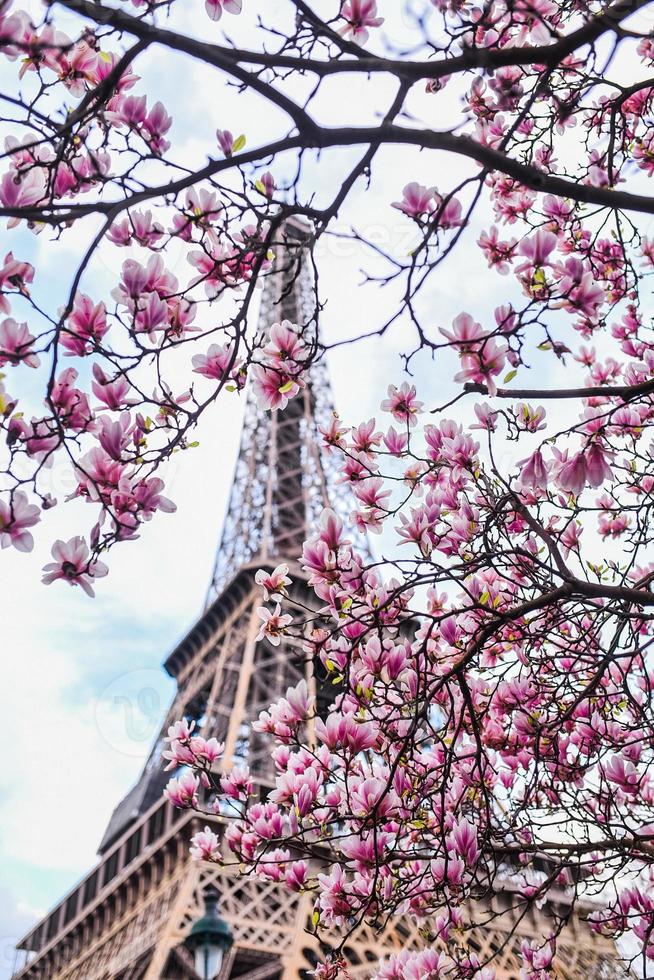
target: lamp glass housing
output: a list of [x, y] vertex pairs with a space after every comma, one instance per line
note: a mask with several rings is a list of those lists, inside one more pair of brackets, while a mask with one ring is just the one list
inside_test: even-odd
[[198, 975], [205, 980], [214, 980], [219, 975], [224, 956], [223, 948], [219, 945], [211, 942], [209, 942], [196, 948], [195, 953], [195, 969]]

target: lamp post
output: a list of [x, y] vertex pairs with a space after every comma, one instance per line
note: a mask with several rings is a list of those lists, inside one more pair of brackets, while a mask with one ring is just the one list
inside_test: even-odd
[[214, 980], [219, 977], [225, 956], [233, 944], [233, 935], [227, 922], [221, 918], [218, 912], [219, 893], [212, 885], [205, 890], [205, 913], [193, 926], [184, 944], [194, 955], [196, 973], [204, 980]]

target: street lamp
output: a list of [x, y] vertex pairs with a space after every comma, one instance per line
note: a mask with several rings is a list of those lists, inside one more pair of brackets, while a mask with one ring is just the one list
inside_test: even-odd
[[196, 973], [204, 980], [214, 980], [219, 976], [224, 958], [233, 944], [233, 935], [227, 922], [221, 918], [218, 912], [219, 893], [213, 886], [209, 886], [204, 893], [205, 901], [205, 913], [193, 926], [184, 944], [194, 955]]

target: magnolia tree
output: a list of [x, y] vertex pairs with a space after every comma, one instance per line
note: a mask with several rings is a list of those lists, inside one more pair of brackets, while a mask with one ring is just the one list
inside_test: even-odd
[[[0, 178], [0, 214], [6, 218], [8, 250], [0, 268], [0, 415], [4, 435], [0, 543], [28, 552], [44, 509], [54, 507], [47, 471], [64, 460], [75, 473], [71, 497], [89, 501], [92, 530], [54, 545], [43, 581], [65, 580], [92, 594], [109, 548], [137, 537], [141, 523], [172, 507], [157, 469], [175, 452], [189, 448], [201, 413], [217, 400], [227, 410], [250, 377], [264, 409], [280, 410], [299, 393], [321, 348], [314, 325], [322, 301], [317, 276], [312, 315], [258, 335], [247, 316], [289, 215], [307, 221], [309, 249], [330, 234], [365, 186], [412, 234], [412, 249], [382, 245], [354, 227], [347, 235], [372, 257], [371, 277], [395, 289], [396, 307], [367, 333], [401, 327], [408, 354], [427, 349], [443, 373], [452, 362], [457, 407], [439, 405], [439, 391], [391, 385], [379, 419], [346, 428], [336, 419], [323, 436], [357, 498], [351, 524], [397, 537], [397, 560], [373, 566], [330, 512], [300, 558], [322, 613], [308, 617], [288, 600], [288, 568], [263, 573], [262, 637], [300, 636], [333, 680], [333, 704], [320, 714], [302, 683], [261, 717], [257, 727], [275, 737], [276, 786], [265, 802], [253, 802], [247, 770], [213, 775], [222, 748], [181, 721], [170, 733], [169, 764], [189, 767], [167, 789], [176, 806], [201, 807], [201, 786], [211, 790], [209, 809], [233, 812], [226, 842], [247, 869], [315, 896], [314, 929], [328, 932], [335, 955], [318, 969], [327, 977], [347, 971], [338, 942], [365, 920], [379, 926], [394, 914], [420, 919], [426, 947], [380, 964], [378, 977], [493, 977], [493, 966], [467, 949], [468, 901], [510, 887], [518, 919], [564, 890], [567, 902], [552, 906], [551, 933], [522, 946], [523, 977], [538, 980], [554, 975], [560, 930], [577, 901], [595, 898], [591, 928], [614, 937], [631, 931], [645, 971], [654, 969], [654, 791], [652, 691], [654, 338], [649, 307], [654, 244], [644, 233], [654, 205], [645, 181], [654, 171], [654, 4], [649, 0], [293, 0], [211, 0], [189, 12], [189, 0], [57, 0], [26, 5], [0, 0], [4, 148]], [[176, 123], [142, 68], [170, 64], [183, 104], [212, 100], [214, 92], [255, 105], [262, 137], [234, 126], [193, 132], [194, 160], [175, 143]], [[504, 277], [506, 302], [474, 318], [465, 307], [444, 324], [426, 297], [466, 242], [466, 284], [481, 265]], [[374, 177], [391, 145], [404, 146], [407, 172], [381, 196]], [[452, 165], [446, 186], [423, 186], [410, 168], [445, 155]], [[221, 862], [219, 840], [209, 828], [194, 840], [195, 856]], [[117, 254], [114, 279], [92, 275], [97, 259]], [[74, 269], [56, 257], [72, 240], [80, 258]], [[209, 81], [205, 92], [193, 88], [197, 64]], [[370, 93], [363, 106], [343, 96], [351, 89]], [[39, 412], [24, 411], [40, 383]], [[337, 99], [339, 126], [324, 120]], [[568, 379], [568, 387], [546, 386], [547, 376]], [[52, 301], [54, 275], [66, 298]], [[470, 404], [475, 420], [460, 424]]]

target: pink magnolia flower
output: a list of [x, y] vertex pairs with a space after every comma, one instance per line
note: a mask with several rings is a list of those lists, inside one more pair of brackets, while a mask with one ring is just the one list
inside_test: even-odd
[[102, 447], [111, 458], [118, 461], [122, 459], [123, 453], [133, 438], [139, 439], [129, 412], [122, 412], [118, 420], [113, 421], [108, 416], [101, 416], [97, 421], [98, 428], [97, 437]]
[[606, 298], [605, 290], [596, 280], [593, 274], [581, 260], [575, 257], [569, 257], [557, 271], [561, 276], [558, 289], [563, 297], [554, 304], [553, 308], [562, 308], [572, 313], [579, 313], [591, 319], [596, 317]]
[[108, 572], [107, 565], [97, 560], [91, 560], [88, 546], [82, 536], [75, 536], [67, 542], [59, 540], [54, 544], [51, 552], [54, 562], [45, 565], [42, 580], [44, 584], [50, 584], [56, 580], [61, 579], [67, 581], [71, 586], [79, 585], [91, 598], [95, 595], [92, 584], [95, 579], [106, 576]]
[[434, 208], [433, 219], [437, 222], [438, 228], [446, 230], [459, 227], [463, 224], [462, 206], [460, 201], [454, 197], [450, 197], [447, 201], [439, 195], [436, 195], [436, 203]]
[[231, 131], [218, 129], [216, 133], [217, 140], [222, 151], [225, 156], [228, 157], [232, 156], [235, 139]]
[[321, 435], [323, 438], [325, 447], [329, 453], [334, 446], [340, 446], [342, 449], [345, 444], [343, 437], [347, 432], [347, 428], [343, 426], [336, 412], [332, 412], [329, 420], [329, 424], [319, 429]]
[[358, 785], [354, 787], [350, 795], [352, 813], [358, 816], [366, 816], [374, 810], [378, 816], [382, 818], [388, 816], [396, 803], [394, 791], [387, 789], [385, 781], [374, 777], [370, 777], [361, 781]]
[[430, 862], [430, 867], [431, 873], [437, 885], [446, 882], [450, 885], [457, 887], [462, 886], [465, 876], [465, 866], [462, 859], [455, 857], [449, 857], [446, 861], [445, 857], [440, 857]]
[[47, 460], [59, 445], [61, 441], [61, 435], [56, 430], [56, 425], [46, 420], [40, 420], [32, 419], [31, 423], [27, 423], [14, 417], [12, 429], [14, 437], [24, 440], [27, 452], [29, 456], [40, 461]]
[[502, 275], [506, 275], [510, 270], [510, 264], [513, 260], [517, 243], [516, 239], [500, 240], [497, 226], [492, 226], [489, 232], [482, 232], [478, 240], [478, 244], [486, 257], [489, 267], [494, 268]]
[[228, 799], [239, 800], [247, 799], [253, 792], [253, 783], [248, 769], [244, 766], [236, 765], [229, 772], [222, 775], [220, 779], [220, 785], [222, 791]]
[[364, 480], [354, 488], [354, 493], [358, 500], [365, 506], [371, 508], [386, 508], [391, 491], [385, 488], [385, 484], [381, 478], [370, 478]]
[[264, 348], [264, 354], [270, 362], [272, 367], [283, 370], [288, 362], [300, 362], [306, 355], [305, 347], [299, 335], [297, 326], [287, 320], [282, 320], [281, 323], [275, 323], [270, 327], [268, 342]]
[[382, 439], [382, 433], [376, 430], [376, 422], [374, 418], [351, 429], [352, 446], [355, 452], [369, 454], [373, 458], [375, 448], [379, 445]]
[[583, 531], [582, 525], [576, 521], [571, 521], [566, 527], [562, 533], [560, 539], [564, 557], [567, 557], [571, 551], [578, 551], [580, 538]]
[[377, 743], [378, 733], [375, 723], [358, 721], [350, 715], [339, 717], [331, 712], [324, 721], [318, 716], [315, 721], [316, 736], [329, 748], [345, 747], [355, 754], [372, 747]]
[[520, 467], [519, 481], [521, 486], [533, 489], [547, 490], [549, 469], [544, 460], [540, 449], [534, 452], [528, 459], [520, 461], [519, 465]]
[[[46, 197], [46, 178], [42, 168], [33, 168], [21, 176], [9, 170], [0, 180], [0, 202], [7, 208], [28, 208], [44, 201]], [[14, 227], [20, 223], [21, 218], [17, 216], [9, 218], [7, 228]]]
[[157, 101], [154, 105], [146, 117], [143, 123], [143, 134], [151, 149], [156, 155], [160, 155], [170, 148], [171, 143], [163, 138], [170, 129], [172, 125], [172, 119], [161, 102]]
[[198, 804], [198, 793], [200, 786], [200, 781], [197, 776], [190, 772], [185, 772], [178, 778], [172, 778], [164, 791], [164, 795], [174, 807], [185, 809], [190, 808], [197, 808]]
[[40, 519], [40, 510], [37, 505], [29, 503], [27, 495], [22, 491], [16, 491], [9, 500], [0, 499], [0, 548], [5, 548], [11, 546], [22, 552], [30, 552], [33, 548], [34, 541], [31, 532], [27, 529], [38, 523]]
[[68, 354], [82, 356], [94, 350], [96, 346], [109, 329], [106, 318], [106, 309], [104, 303], [95, 304], [86, 294], [76, 294], [73, 309], [68, 319], [66, 326], [61, 335], [60, 342]]
[[285, 697], [281, 699], [277, 702], [278, 707], [284, 714], [284, 719], [287, 723], [291, 723], [295, 724], [304, 721], [308, 718], [313, 702], [313, 697], [309, 695], [306, 679], [302, 678], [295, 687], [288, 687], [285, 693]]
[[195, 860], [199, 860], [217, 862], [222, 859], [219, 845], [220, 843], [218, 835], [207, 826], [203, 830], [196, 833], [191, 839], [191, 846], [189, 850], [191, 857]]
[[308, 863], [304, 860], [297, 860], [287, 864], [285, 872], [285, 883], [292, 891], [303, 891], [308, 877]]
[[174, 739], [170, 741], [170, 747], [162, 752], [162, 758], [168, 760], [168, 764], [164, 767], [164, 771], [172, 770], [184, 765], [193, 766], [196, 762], [196, 758], [187, 741], [183, 740]]
[[381, 409], [390, 413], [396, 421], [405, 423], [411, 426], [417, 425], [417, 416], [423, 408], [423, 403], [417, 400], [415, 386], [410, 386], [406, 381], [398, 388], [391, 384], [388, 389], [388, 398], [381, 403]]
[[79, 97], [83, 95], [89, 86], [97, 83], [97, 73], [98, 53], [84, 41], [80, 41], [71, 48], [66, 54], [62, 53], [58, 60], [58, 73], [61, 80], [72, 95]]
[[128, 259], [123, 263], [120, 283], [112, 292], [112, 296], [131, 311], [137, 309], [142, 297], [154, 292], [162, 299], [167, 299], [177, 293], [179, 284], [175, 276], [166, 269], [161, 254], [152, 254], [145, 267], [134, 259]]
[[0, 269], [0, 313], [7, 314], [11, 311], [9, 302], [3, 294], [7, 291], [16, 291], [26, 296], [30, 294], [26, 286], [32, 283], [34, 278], [34, 267], [29, 263], [21, 261], [15, 259], [11, 251], [5, 255], [4, 264]]
[[535, 234], [530, 237], [523, 240], [520, 244], [518, 250], [521, 255], [526, 256], [529, 261], [516, 268], [518, 273], [534, 268], [540, 268], [549, 264], [549, 258], [551, 254], [557, 247], [557, 239], [556, 235], [549, 231], [540, 228]]
[[123, 531], [128, 532], [136, 530], [139, 522], [150, 520], [156, 511], [161, 511], [165, 513], [174, 513], [177, 506], [160, 492], [164, 489], [164, 483], [160, 478], [152, 477], [135, 482], [126, 477], [121, 477], [118, 483], [117, 491], [111, 494], [111, 502]]
[[383, 437], [383, 441], [386, 448], [391, 455], [401, 456], [406, 452], [408, 445], [408, 434], [405, 432], [398, 432], [391, 426]]
[[109, 502], [112, 496], [117, 490], [126, 472], [125, 464], [113, 458], [102, 450], [99, 446], [95, 446], [78, 460], [76, 471], [78, 482], [78, 495], [86, 497], [92, 501], [102, 500]]
[[579, 452], [570, 459], [565, 461], [558, 473], [557, 478], [557, 482], [560, 488], [577, 496], [581, 493], [587, 482], [587, 458], [585, 452]]
[[276, 603], [275, 611], [271, 612], [264, 607], [259, 607], [256, 612], [262, 620], [262, 625], [256, 639], [259, 641], [265, 638], [274, 646], [278, 646], [286, 629], [292, 622], [292, 616], [287, 614], [282, 615], [280, 604]]
[[7, 318], [0, 323], [0, 366], [9, 363], [15, 366], [21, 363], [33, 368], [39, 367], [40, 359], [31, 349], [36, 339], [30, 333], [26, 323], [18, 323], [12, 318]]
[[495, 93], [495, 104], [499, 110], [506, 111], [514, 109], [517, 105], [523, 92], [522, 81], [524, 77], [522, 68], [511, 66], [507, 66], [497, 70], [488, 81], [489, 88]]
[[168, 325], [169, 308], [165, 300], [160, 297], [158, 293], [153, 291], [139, 297], [137, 310], [134, 322], [134, 331], [148, 334], [151, 341], [155, 339], [156, 331], [167, 329]]
[[573, 202], [556, 197], [552, 195], [547, 195], [543, 201], [543, 212], [549, 218], [548, 228], [555, 232], [563, 230], [570, 221], [575, 212], [575, 206]]
[[545, 428], [545, 421], [546, 412], [543, 406], [539, 406], [534, 409], [530, 404], [521, 402], [516, 405], [512, 410], [519, 428], [532, 433]]
[[183, 297], [168, 297], [167, 304], [167, 317], [166, 338], [179, 338], [183, 337], [188, 333], [199, 332], [199, 328], [191, 326], [196, 316], [196, 304]]
[[470, 425], [470, 429], [486, 429], [490, 431], [496, 431], [498, 418], [498, 412], [491, 407], [490, 403], [478, 403], [474, 405], [474, 409], [478, 422]]
[[164, 740], [170, 742], [177, 740], [184, 741], [189, 739], [195, 728], [195, 721], [184, 718], [175, 722], [173, 725], [169, 726], [167, 734]]
[[191, 737], [189, 745], [192, 752], [196, 760], [210, 767], [214, 765], [216, 761], [224, 755], [225, 747], [225, 743], [219, 741], [214, 737], [207, 739], [198, 735]]
[[208, 15], [212, 20], [217, 21], [222, 17], [223, 10], [232, 14], [240, 14], [242, 7], [242, 0], [205, 0], [205, 8]]
[[229, 288], [235, 288], [251, 279], [256, 258], [255, 253], [246, 253], [234, 246], [221, 243], [214, 236], [210, 241], [210, 249], [205, 241], [204, 250], [191, 252], [187, 258], [189, 263], [197, 268], [199, 275], [192, 281], [191, 285], [202, 283], [208, 296], [214, 298]]
[[598, 442], [594, 441], [591, 445], [586, 454], [587, 480], [588, 484], [594, 488], [598, 488], [606, 481], [612, 479], [613, 473], [608, 463], [605, 450]]
[[[320, 887], [320, 896], [319, 901], [321, 910], [328, 922], [336, 924], [351, 913], [351, 900], [347, 892], [347, 879], [344, 871], [340, 865], [334, 865], [328, 874], [318, 874], [318, 880]], [[332, 975], [338, 977], [338, 972]]]
[[463, 818], [457, 823], [449, 836], [448, 841], [456, 853], [465, 860], [469, 868], [475, 865], [479, 853], [477, 832], [473, 826], [467, 819]]
[[[98, 83], [104, 80], [107, 76], [111, 74], [119, 60], [118, 54], [114, 52], [108, 52], [104, 51], [102, 57], [98, 59], [96, 67], [96, 77]], [[132, 87], [140, 80], [131, 67], [124, 68], [118, 79], [113, 83], [117, 91], [121, 92]]]
[[277, 185], [273, 176], [270, 171], [266, 171], [259, 180], [256, 185], [257, 187], [267, 198], [272, 199]]
[[553, 964], [556, 951], [555, 940], [551, 939], [548, 943], [522, 941], [521, 951], [525, 965], [521, 971], [521, 980], [548, 980], [552, 975], [549, 971]]
[[349, 37], [355, 42], [363, 44], [368, 40], [369, 34], [368, 28], [381, 26], [384, 22], [384, 18], [377, 15], [377, 0], [345, 0], [341, 7], [340, 16], [348, 23], [339, 30], [343, 37]]
[[[451, 964], [444, 953], [431, 949], [427, 949], [416, 951], [405, 949], [400, 952], [380, 961], [374, 980], [439, 980], [447, 975], [450, 971]], [[441, 0], [432, 0], [432, 2], [441, 2]], [[481, 976], [479, 980], [488, 980]]]
[[148, 212], [132, 211], [123, 219], [113, 224], [107, 235], [108, 240], [119, 246], [127, 246], [134, 241], [145, 247], [150, 247], [156, 244], [163, 235], [163, 227], [153, 220], [152, 212], [148, 210]]
[[332, 954], [327, 957], [325, 961], [317, 964], [315, 971], [315, 980], [351, 980], [351, 975], [347, 968], [348, 965], [345, 957], [339, 954]]
[[603, 538], [611, 537], [615, 538], [619, 538], [630, 525], [631, 521], [629, 515], [624, 514], [604, 514], [599, 516], [598, 523], [598, 531]]
[[261, 365], [255, 365], [252, 370], [253, 384], [259, 406], [266, 410], [272, 410], [285, 409], [290, 399], [294, 398], [304, 386], [304, 382], [299, 377], [291, 376], [281, 371]]
[[6, 47], [4, 52], [7, 57], [14, 58], [18, 55], [18, 51], [10, 46], [12, 41], [19, 42], [27, 32], [29, 27], [29, 22], [27, 14], [23, 11], [16, 11], [12, 14], [10, 10], [11, 2], [3, 5], [0, 11], [0, 39]]
[[487, 335], [479, 323], [473, 320], [472, 316], [464, 311], [453, 320], [452, 329], [440, 328], [440, 333], [448, 339], [457, 350], [464, 353], [471, 350], [475, 350], [479, 344]]
[[214, 223], [220, 215], [222, 210], [217, 194], [209, 189], [200, 187], [187, 190], [184, 209], [175, 215], [173, 219], [173, 233], [186, 241], [192, 241], [194, 229], [210, 231]]
[[288, 576], [289, 566], [285, 563], [281, 563], [271, 573], [264, 569], [259, 569], [255, 575], [255, 582], [263, 589], [264, 597], [264, 601], [271, 601], [281, 602], [283, 597], [286, 593], [286, 587], [291, 584], [291, 580]]
[[61, 424], [70, 429], [77, 432], [91, 431], [93, 427], [93, 415], [86, 394], [74, 385], [79, 373], [73, 367], [62, 370], [57, 377], [50, 394], [50, 399]]
[[506, 362], [507, 349], [503, 342], [499, 343], [492, 337], [488, 337], [480, 343], [478, 350], [466, 352], [462, 357], [462, 369], [454, 377], [455, 381], [479, 383], [485, 383], [490, 395], [494, 395], [497, 389], [495, 381], [495, 377], [501, 373]]
[[92, 390], [96, 397], [108, 408], [115, 411], [123, 408], [133, 403], [134, 399], [130, 397], [132, 390], [131, 384], [125, 376], [119, 375], [112, 379], [108, 378], [98, 364], [94, 362], [93, 369], [94, 380], [92, 384]]
[[393, 207], [401, 211], [411, 217], [417, 217], [431, 211], [434, 205], [434, 196], [436, 192], [436, 187], [426, 187], [416, 182], [411, 182], [404, 187], [402, 200], [392, 204]]
[[639, 167], [647, 172], [648, 176], [654, 175], [654, 139], [650, 136], [648, 136], [636, 142], [633, 151], [633, 158], [636, 160]]
[[110, 111], [106, 113], [108, 119], [113, 125], [118, 126], [125, 125], [138, 131], [145, 122], [147, 114], [147, 96], [123, 96], [122, 93], [119, 97], [112, 100]]

